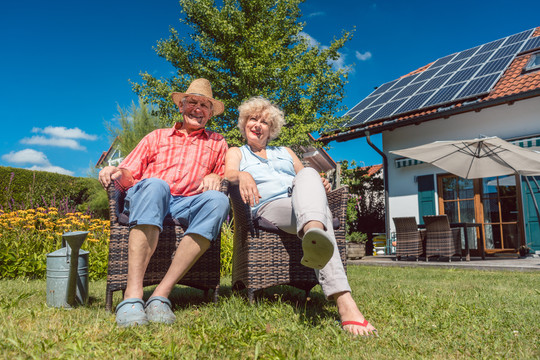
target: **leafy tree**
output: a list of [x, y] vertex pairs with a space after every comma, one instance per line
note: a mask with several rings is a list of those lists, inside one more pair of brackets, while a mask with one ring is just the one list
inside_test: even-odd
[[113, 139], [118, 137], [119, 141], [119, 149], [122, 156], [127, 156], [145, 135], [158, 128], [169, 127], [168, 123], [153, 115], [149, 105], [148, 105], [140, 98], [138, 107], [133, 101], [130, 110], [126, 110], [118, 106], [118, 116], [116, 117], [119, 127], [111, 123], [106, 123], [107, 130]]
[[350, 197], [347, 206], [347, 220], [349, 233], [358, 232], [371, 234], [377, 232], [385, 232], [384, 182], [382, 178], [375, 176], [368, 176], [368, 168], [357, 168], [355, 162], [351, 162], [352, 167], [350, 169], [348, 162], [344, 161], [341, 165], [341, 171], [342, 183], [349, 186]]
[[252, 96], [260, 95], [272, 100], [285, 111], [287, 122], [279, 139], [274, 140], [274, 144], [293, 146], [309, 144], [307, 134], [335, 127], [338, 120], [334, 114], [342, 110], [341, 106], [348, 69], [334, 70], [331, 62], [340, 58], [339, 51], [352, 36], [351, 32], [345, 31], [326, 48], [310, 44], [309, 39], [302, 32], [305, 24], [298, 21], [301, 16], [299, 5], [304, 0], [223, 0], [220, 7], [212, 0], [179, 0], [184, 17], [180, 22], [190, 30], [189, 39], [183, 38], [184, 33], [170, 27], [170, 39], [157, 41], [156, 53], [171, 63], [178, 73], [174, 77], [157, 79], [148, 73], [141, 74], [143, 83], [133, 83], [133, 91], [155, 106], [156, 113], [164, 122], [178, 120], [180, 116], [170, 98], [170, 92], [185, 90], [193, 79], [203, 77], [211, 82], [215, 97], [224, 102], [226, 110], [223, 115], [212, 119], [208, 127], [223, 134], [231, 146], [243, 144], [237, 127], [237, 108], [242, 101]]

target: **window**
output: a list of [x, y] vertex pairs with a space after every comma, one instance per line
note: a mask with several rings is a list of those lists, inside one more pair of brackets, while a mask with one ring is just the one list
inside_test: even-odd
[[540, 53], [534, 53], [536, 54], [532, 54], [532, 55], [524, 70], [527, 71], [531, 71], [535, 70], [540, 69]]

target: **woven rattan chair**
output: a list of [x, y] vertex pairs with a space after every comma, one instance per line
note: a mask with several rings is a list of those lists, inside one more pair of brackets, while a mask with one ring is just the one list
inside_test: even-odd
[[419, 230], [415, 217], [395, 217], [393, 219], [396, 229], [396, 258], [399, 260], [404, 257], [414, 256], [418, 262], [419, 257], [423, 255], [424, 232]]
[[[229, 190], [234, 216], [234, 235], [232, 280], [233, 290], [247, 289], [249, 301], [253, 301], [255, 292], [270, 287], [280, 285], [289, 285], [304, 290], [307, 298], [310, 291], [318, 282], [313, 269], [301, 265], [302, 251], [301, 242], [296, 235], [291, 235], [280, 230], [264, 219], [252, 219], [250, 208], [242, 200], [237, 186], [231, 185]], [[343, 187], [332, 191], [328, 195], [329, 206], [335, 219], [334, 223], [336, 239], [342, 262], [346, 267], [345, 224], [346, 218], [345, 214], [348, 194], [348, 187]]]
[[[129, 218], [122, 212], [125, 193], [112, 184], [107, 189], [109, 199], [110, 227], [109, 258], [106, 291], [106, 310], [112, 310], [112, 300], [114, 292], [120, 290], [125, 291], [127, 285], [128, 263], [128, 254]], [[163, 278], [171, 263], [177, 246], [183, 236], [183, 229], [177, 221], [168, 216], [164, 222], [163, 230], [160, 235], [157, 247], [148, 265], [143, 282], [143, 286], [158, 284]], [[190, 286], [204, 291], [206, 297], [209, 290], [213, 290], [213, 299], [215, 303], [218, 297], [220, 280], [220, 257], [221, 239], [220, 236], [212, 242], [210, 247], [184, 276], [179, 282], [179, 284]], [[227, 193], [227, 182], [223, 181], [221, 191]]]
[[423, 216], [424, 222], [426, 226], [426, 262], [430, 256], [448, 257], [450, 263], [452, 255], [459, 255], [462, 261], [460, 229], [454, 228], [455, 229], [450, 228], [449, 221], [447, 215], [431, 215], [429, 216]]

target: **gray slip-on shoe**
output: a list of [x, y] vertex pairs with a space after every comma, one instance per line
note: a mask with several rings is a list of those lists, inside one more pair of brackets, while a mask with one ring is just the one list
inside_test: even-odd
[[124, 327], [140, 325], [147, 325], [148, 321], [147, 316], [144, 309], [144, 303], [142, 299], [134, 298], [130, 298], [122, 301], [116, 308], [116, 321], [119, 327]]
[[176, 317], [172, 311], [172, 306], [171, 302], [167, 298], [160, 296], [155, 296], [148, 299], [145, 307], [146, 315], [149, 321], [152, 322], [171, 324], [176, 321]]

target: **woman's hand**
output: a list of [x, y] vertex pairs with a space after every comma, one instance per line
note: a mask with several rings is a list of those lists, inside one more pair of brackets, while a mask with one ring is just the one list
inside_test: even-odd
[[261, 197], [259, 193], [255, 182], [253, 178], [249, 173], [242, 171], [238, 173], [239, 186], [240, 194], [244, 203], [248, 204], [249, 206], [253, 206], [259, 203], [259, 200]]
[[321, 176], [321, 179], [326, 192], [327, 193], [329, 193], [331, 191], [332, 187], [331, 183], [325, 178]]

